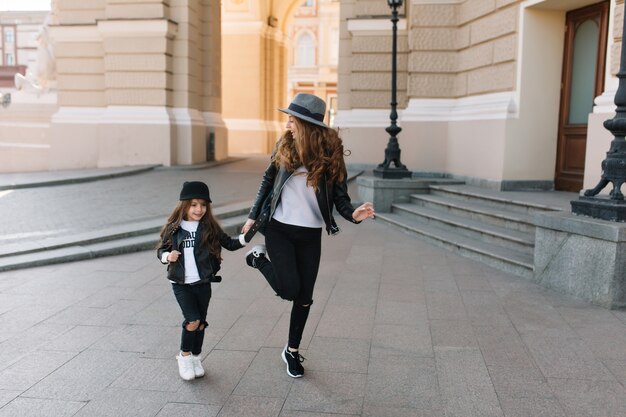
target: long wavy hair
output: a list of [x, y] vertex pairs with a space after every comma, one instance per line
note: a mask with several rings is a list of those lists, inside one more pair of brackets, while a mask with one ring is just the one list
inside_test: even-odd
[[297, 138], [288, 130], [284, 132], [277, 145], [274, 161], [278, 166], [282, 166], [291, 172], [303, 165], [307, 170], [307, 185], [312, 187], [317, 191], [320, 180], [326, 175], [326, 181], [330, 183], [343, 182], [346, 178], [346, 171], [344, 159], [344, 155], [349, 155], [350, 151], [344, 151], [343, 143], [336, 129], [322, 127], [294, 117], [293, 118], [298, 134]]
[[[209, 253], [221, 261], [221, 245], [219, 239], [222, 229], [212, 213], [210, 204], [204, 199], [207, 209], [205, 215], [201, 218], [199, 222], [202, 226], [202, 235], [200, 241], [202, 248], [208, 248]], [[171, 241], [173, 233], [180, 225], [191, 205], [192, 200], [183, 200], [178, 203], [170, 215], [166, 223], [161, 230], [160, 234], [161, 242]]]

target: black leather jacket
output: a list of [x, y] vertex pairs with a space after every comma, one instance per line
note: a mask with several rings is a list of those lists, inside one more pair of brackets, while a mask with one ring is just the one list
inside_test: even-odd
[[[337, 234], [340, 230], [333, 217], [332, 212], [334, 206], [338, 213], [347, 220], [356, 224], [360, 223], [352, 218], [352, 214], [355, 209], [352, 205], [347, 190], [347, 185], [345, 181], [338, 183], [329, 183], [324, 176], [318, 184], [318, 190], [316, 194], [317, 201], [325, 224], [327, 233], [331, 235]], [[278, 168], [272, 159], [264, 174], [254, 202], [249, 213], [248, 218], [253, 219], [257, 219], [260, 213], [263, 202], [270, 192], [273, 192], [271, 203], [270, 220], [279, 202], [283, 186], [293, 173], [288, 171], [283, 167]]]
[[[157, 250], [157, 257], [161, 260], [164, 253], [176, 250], [181, 252], [176, 262], [169, 263], [167, 270], [167, 278], [175, 283], [184, 284], [185, 275], [184, 264], [184, 252], [182, 244], [188, 233], [179, 226], [169, 234], [165, 236]], [[194, 255], [200, 278], [198, 283], [211, 282], [220, 282], [215, 277], [221, 266], [219, 259], [209, 253], [208, 249], [202, 250], [200, 241], [202, 236], [203, 228], [202, 224], [200, 223], [195, 235], [194, 250]], [[238, 238], [232, 238], [222, 231], [221, 232], [219, 238], [220, 243], [223, 248], [232, 251], [239, 249], [243, 247]]]

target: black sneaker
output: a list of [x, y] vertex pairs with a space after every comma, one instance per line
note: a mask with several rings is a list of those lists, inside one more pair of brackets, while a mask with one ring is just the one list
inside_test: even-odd
[[301, 363], [306, 359], [297, 352], [290, 352], [286, 345], [282, 352], [282, 357], [283, 361], [287, 364], [287, 373], [290, 377], [297, 378], [302, 377], [304, 373], [304, 369]]
[[254, 268], [258, 268], [258, 261], [262, 259], [266, 259], [266, 248], [263, 244], [254, 246], [251, 250], [246, 253], [246, 261], [249, 266]]

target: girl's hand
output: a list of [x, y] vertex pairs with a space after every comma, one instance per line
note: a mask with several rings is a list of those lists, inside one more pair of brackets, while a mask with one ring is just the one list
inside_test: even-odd
[[174, 250], [168, 255], [167, 259], [169, 263], [170, 261], [171, 263], [176, 262], [181, 252]]
[[247, 233], [247, 232], [250, 228], [255, 222], [255, 220], [253, 219], [248, 219], [241, 229], [241, 233], [243, 234]]
[[354, 210], [352, 214], [352, 218], [357, 221], [362, 221], [368, 218], [375, 218], [375, 212], [373, 206], [371, 202], [366, 202]]

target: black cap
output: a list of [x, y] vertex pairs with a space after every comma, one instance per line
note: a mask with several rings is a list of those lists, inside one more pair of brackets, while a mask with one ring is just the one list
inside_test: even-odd
[[211, 203], [208, 186], [204, 183], [199, 181], [189, 181], [184, 183], [181, 191], [179, 200], [203, 199]]

